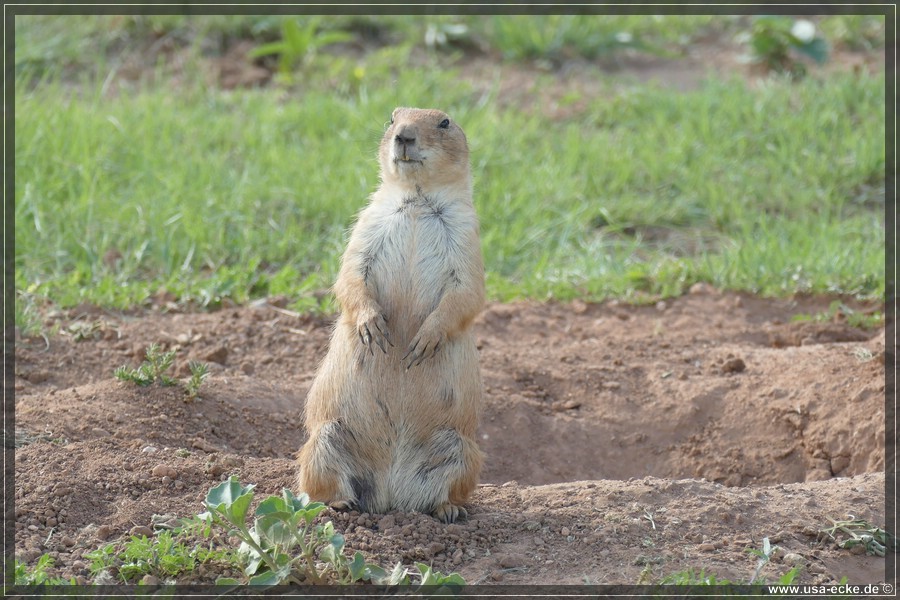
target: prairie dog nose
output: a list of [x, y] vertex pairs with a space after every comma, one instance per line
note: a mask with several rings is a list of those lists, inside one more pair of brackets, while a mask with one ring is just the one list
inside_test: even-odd
[[405, 125], [400, 128], [395, 136], [395, 141], [400, 144], [408, 146], [414, 144], [416, 139], [416, 131], [415, 127], [409, 125]]

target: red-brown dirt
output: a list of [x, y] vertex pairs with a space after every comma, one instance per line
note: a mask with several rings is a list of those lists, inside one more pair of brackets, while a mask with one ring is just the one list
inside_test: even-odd
[[[827, 314], [831, 298], [766, 299], [717, 291], [699, 284], [690, 295], [648, 306], [620, 304], [490, 304], [476, 322], [486, 402], [479, 438], [488, 458], [466, 522], [445, 526], [422, 514], [359, 515], [328, 511], [351, 551], [359, 550], [381, 565], [422, 560], [445, 572], [458, 571], [469, 583], [647, 583], [688, 568], [743, 582], [750, 578], [764, 537], [802, 558], [801, 582], [884, 581], [884, 559], [852, 553], [816, 536], [830, 521], [852, 515], [884, 527], [884, 331], [853, 328], [838, 314], [828, 321], [798, 320], [794, 317]], [[153, 515], [194, 516], [209, 488], [232, 474], [257, 485], [258, 499], [293, 485], [293, 454], [305, 439], [301, 424], [305, 394], [328, 342], [331, 319], [292, 314], [275, 300], [207, 313], [181, 313], [173, 305], [137, 315], [114, 314], [89, 307], [54, 313], [59, 334], [19, 341], [16, 350], [16, 556], [32, 564], [44, 552], [55, 556], [58, 573], [88, 580], [86, 553], [105, 543], [123, 541], [135, 527], [150, 527]], [[212, 372], [195, 400], [187, 401], [181, 386], [140, 388], [112, 377], [116, 366], [138, 366], [148, 345], [155, 342], [178, 353], [172, 372], [185, 381], [189, 359], [209, 362]], [[211, 582], [223, 573], [211, 568], [193, 572], [189, 582]], [[791, 567], [777, 558], [763, 573], [771, 582]], [[844, 299], [856, 311], [882, 310]]]

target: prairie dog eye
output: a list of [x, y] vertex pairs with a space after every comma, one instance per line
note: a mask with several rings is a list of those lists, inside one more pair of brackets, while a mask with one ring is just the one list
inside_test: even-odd
[[445, 118], [439, 124], [439, 128], [441, 128], [445, 129], [449, 128], [450, 120]]

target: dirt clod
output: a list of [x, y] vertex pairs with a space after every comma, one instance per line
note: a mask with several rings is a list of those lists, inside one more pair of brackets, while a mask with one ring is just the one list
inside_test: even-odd
[[721, 368], [723, 373], [738, 373], [743, 372], [746, 368], [744, 361], [740, 358], [734, 357], [726, 360], [723, 364]]

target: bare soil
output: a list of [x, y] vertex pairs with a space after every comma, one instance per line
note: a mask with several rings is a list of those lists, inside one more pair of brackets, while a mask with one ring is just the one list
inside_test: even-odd
[[[417, 512], [380, 515], [327, 512], [352, 549], [381, 564], [425, 562], [444, 572], [457, 571], [470, 583], [558, 584], [658, 582], [663, 575], [691, 568], [735, 580], [749, 580], [764, 537], [802, 558], [801, 582], [883, 582], [885, 560], [841, 549], [817, 533], [848, 514], [884, 526], [884, 331], [852, 328], [839, 313], [827, 321], [797, 321], [795, 316], [824, 314], [833, 298], [764, 299], [696, 286], [690, 295], [652, 305], [600, 304], [490, 304], [476, 322], [486, 402], [479, 438], [488, 457], [479, 487], [468, 505], [469, 521], [447, 526]], [[55, 556], [59, 574], [89, 582], [85, 552], [154, 526], [154, 515], [189, 517], [201, 512], [206, 491], [232, 474], [256, 486], [258, 499], [293, 485], [293, 455], [305, 439], [301, 423], [305, 395], [328, 343], [332, 319], [292, 314], [278, 298], [212, 312], [184, 313], [171, 303], [135, 314], [114, 314], [86, 306], [47, 317], [59, 332], [48, 339], [19, 339], [16, 350], [16, 555], [32, 564], [44, 552]], [[173, 372], [185, 381], [188, 360], [207, 361], [213, 371], [192, 402], [180, 386], [143, 388], [113, 378], [116, 366], [138, 366], [149, 343], [178, 352]], [[226, 572], [210, 563], [179, 582], [208, 583]], [[771, 582], [791, 567], [779, 558], [763, 572]], [[844, 299], [855, 311], [883, 310]]]

